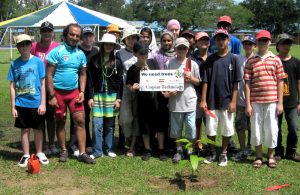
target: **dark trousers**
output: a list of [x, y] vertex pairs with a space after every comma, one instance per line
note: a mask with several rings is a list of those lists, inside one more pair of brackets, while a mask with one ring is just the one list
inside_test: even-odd
[[[298, 117], [297, 108], [285, 108], [284, 111], [285, 118], [287, 123], [288, 129], [286, 152], [286, 156], [289, 156], [295, 153], [297, 149], [298, 135]], [[282, 145], [282, 131], [281, 126], [282, 124], [283, 114], [282, 114], [278, 116], [278, 139], [277, 146], [275, 149], [275, 151], [276, 155], [283, 156], [284, 156], [284, 148]]]

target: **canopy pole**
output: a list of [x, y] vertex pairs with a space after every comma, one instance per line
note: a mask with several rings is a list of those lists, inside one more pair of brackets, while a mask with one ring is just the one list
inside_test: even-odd
[[13, 59], [12, 48], [12, 36], [11, 27], [9, 27], [10, 35], [10, 57], [11, 63]]
[[0, 44], [1, 45], [8, 30], [8, 28], [6, 28], [4, 33], [1, 39]]

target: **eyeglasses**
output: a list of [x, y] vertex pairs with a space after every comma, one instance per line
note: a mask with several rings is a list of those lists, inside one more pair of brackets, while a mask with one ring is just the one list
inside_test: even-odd
[[270, 40], [271, 39], [265, 38], [261, 38], [257, 40], [260, 42], [266, 42]]
[[48, 28], [44, 28], [39, 31], [43, 32], [53, 32], [53, 30]]

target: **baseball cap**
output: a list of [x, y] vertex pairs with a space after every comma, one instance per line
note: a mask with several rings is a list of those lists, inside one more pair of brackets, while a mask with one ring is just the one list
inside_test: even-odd
[[246, 42], [250, 42], [254, 44], [256, 44], [256, 42], [255, 38], [251, 35], [248, 35], [244, 37], [242, 41], [242, 43]]
[[193, 37], [195, 37], [194, 33], [193, 32], [189, 30], [186, 30], [181, 33], [181, 37], [184, 37], [185, 35], [189, 35]]
[[216, 30], [214, 34], [214, 38], [218, 35], [223, 34], [227, 36], [228, 38], [229, 36], [228, 31], [226, 29], [220, 28]]
[[106, 31], [109, 32], [119, 32], [120, 34], [119, 27], [115, 24], [110, 24], [106, 27]]
[[27, 41], [32, 42], [31, 37], [29, 35], [25, 34], [21, 34], [17, 36], [16, 39], [16, 43], [18, 44], [24, 41]]
[[144, 42], [142, 41], [138, 41], [134, 44], [133, 49], [133, 50], [136, 54], [137, 53], [145, 51], [149, 51], [148, 45]]
[[221, 16], [218, 20], [218, 24], [220, 22], [226, 22], [232, 24], [232, 21], [231, 17], [230, 17], [226, 15], [223, 15], [225, 16]]
[[289, 35], [285, 33], [281, 34], [279, 34], [277, 38], [277, 43], [285, 41], [290, 41], [292, 44], [293, 40], [292, 37]]
[[272, 38], [270, 32], [266, 30], [260, 30], [256, 35], [256, 40], [260, 39], [261, 38], [267, 38], [271, 40]]
[[85, 26], [82, 31], [83, 36], [84, 34], [88, 34], [89, 33], [94, 34], [93, 29], [91, 27], [87, 26]]
[[181, 45], [183, 45], [187, 47], [188, 49], [190, 45], [187, 39], [183, 37], [178, 37], [180, 38], [177, 38], [175, 42], [175, 46], [174, 47], [176, 48]]
[[205, 32], [197, 32], [195, 35], [195, 39], [196, 41], [204, 37], [206, 37], [210, 38], [208, 34]]
[[43, 29], [48, 28], [49, 29], [54, 30], [54, 28], [53, 24], [47, 21], [45, 23], [44, 21], [41, 25], [40, 29]]

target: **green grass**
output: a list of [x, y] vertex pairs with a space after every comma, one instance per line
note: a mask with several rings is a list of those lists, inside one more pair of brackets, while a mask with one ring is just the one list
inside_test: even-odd
[[[0, 120], [0, 194], [112, 194], [246, 194], [300, 194], [300, 168], [299, 163], [285, 160], [281, 161], [276, 169], [270, 169], [264, 164], [262, 168], [258, 169], [252, 169], [250, 161], [243, 163], [237, 163], [230, 161], [227, 167], [218, 167], [215, 162], [211, 165], [201, 164], [198, 173], [197, 171], [198, 179], [206, 185], [200, 185], [203, 187], [187, 187], [185, 191], [175, 184], [169, 184], [173, 180], [177, 172], [187, 175], [190, 168], [188, 167], [181, 168], [177, 165], [173, 165], [170, 160], [166, 162], [160, 162], [157, 158], [153, 158], [148, 162], [143, 162], [140, 157], [128, 158], [123, 155], [118, 156], [115, 160], [105, 157], [97, 160], [97, 164], [92, 166], [81, 163], [72, 158], [65, 164], [59, 163], [56, 157], [50, 158], [50, 165], [42, 167], [42, 172], [38, 175], [28, 175], [26, 169], [18, 168], [17, 163], [21, 155], [20, 134], [20, 130], [14, 128], [10, 110], [9, 82], [6, 80], [9, 66], [9, 54], [7, 50], [0, 50], [0, 110], [1, 108]], [[264, 190], [268, 186], [290, 183], [291, 187], [278, 190], [279, 191], [268, 192]], [[294, 46], [292, 53], [300, 59], [300, 46]], [[285, 144], [286, 130], [286, 124], [284, 120], [284, 142]], [[220, 146], [220, 135], [216, 145]], [[18, 55], [14, 50], [14, 58]], [[234, 139], [238, 143], [235, 134]]]

